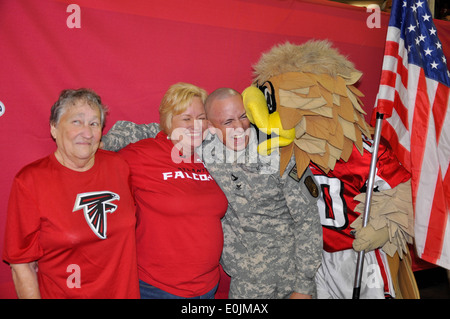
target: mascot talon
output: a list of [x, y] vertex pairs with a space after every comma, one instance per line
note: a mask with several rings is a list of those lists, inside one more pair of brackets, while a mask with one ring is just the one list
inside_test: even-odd
[[359, 252], [359, 251], [363, 251], [367, 252], [382, 247], [389, 239], [389, 231], [387, 226], [381, 228], [376, 230], [372, 225], [367, 225], [366, 227], [357, 229], [355, 233], [355, 239], [352, 244], [354, 249]]
[[310, 41], [301, 45], [287, 43], [276, 46], [264, 54], [254, 66], [254, 84], [242, 93], [247, 115], [251, 123], [268, 138], [259, 140], [258, 152], [265, 155], [278, 148], [280, 153], [280, 174], [282, 175], [290, 158], [295, 157], [297, 177], [301, 177], [306, 168], [310, 168], [322, 190], [318, 203], [323, 230], [323, 262], [316, 275], [318, 298], [352, 298], [353, 282], [347, 278], [354, 278], [357, 250], [365, 250], [365, 265], [377, 266], [386, 273], [376, 279], [383, 284], [376, 288], [362, 285], [361, 298], [384, 298], [388, 296], [398, 298], [419, 298], [418, 289], [412, 272], [407, 244], [413, 242], [411, 197], [408, 191], [410, 175], [400, 164], [385, 141], [380, 146], [375, 185], [380, 192], [379, 203], [381, 210], [376, 219], [371, 219], [368, 227], [360, 229], [360, 207], [365, 190], [370, 166], [372, 147], [371, 139], [373, 128], [364, 121], [366, 115], [361, 100], [364, 95], [355, 87], [362, 75], [347, 58], [342, 55], [327, 41]]
[[[412, 197], [410, 181], [398, 185], [394, 188], [373, 193], [371, 205], [371, 212], [369, 216], [369, 221], [368, 226], [371, 225], [377, 230], [386, 228], [387, 232], [385, 243], [379, 243], [385, 253], [392, 257], [397, 253], [402, 259], [404, 255], [409, 253], [408, 245], [413, 243], [414, 230], [413, 227], [413, 210], [412, 203], [410, 199]], [[355, 208], [355, 211], [363, 215], [365, 203], [365, 193], [361, 193], [354, 198], [354, 200], [360, 202]], [[356, 230], [360, 229], [362, 225], [362, 216], [360, 215], [350, 226]]]

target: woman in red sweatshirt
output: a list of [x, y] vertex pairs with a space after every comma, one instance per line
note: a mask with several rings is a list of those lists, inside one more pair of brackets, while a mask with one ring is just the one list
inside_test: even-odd
[[130, 165], [132, 187], [137, 207], [137, 248], [141, 298], [213, 298], [220, 277], [219, 262], [223, 244], [223, 236], [221, 220], [226, 211], [228, 202], [224, 194], [208, 172], [195, 152], [195, 148], [201, 145], [207, 125], [204, 103], [207, 93], [202, 89], [188, 83], [179, 83], [170, 87], [163, 98], [159, 109], [161, 132], [154, 138], [145, 139], [124, 148], [119, 152]]

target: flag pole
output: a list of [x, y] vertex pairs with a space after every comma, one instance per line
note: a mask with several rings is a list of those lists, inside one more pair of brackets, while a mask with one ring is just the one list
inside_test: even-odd
[[[371, 159], [370, 167], [367, 186], [365, 204], [363, 216], [363, 220], [362, 227], [366, 227], [369, 219], [371, 202], [375, 177], [378, 154], [381, 132], [383, 118], [383, 114], [377, 112], [376, 117], [376, 122], [374, 136], [374, 140], [373, 151]], [[352, 299], [359, 299], [360, 295], [361, 285], [362, 272], [364, 264], [364, 258], [365, 252], [363, 250], [358, 253], [356, 270], [355, 274], [355, 278]]]

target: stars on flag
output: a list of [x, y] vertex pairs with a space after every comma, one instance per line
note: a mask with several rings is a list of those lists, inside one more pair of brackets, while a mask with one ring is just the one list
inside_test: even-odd
[[408, 50], [408, 56], [409, 62], [420, 66], [424, 69], [426, 76], [447, 84], [447, 86], [450, 82], [450, 73], [447, 66], [447, 61], [443, 53], [442, 46], [437, 36], [437, 32], [428, 10], [426, 1], [413, 1], [403, 0], [403, 7], [405, 11], [403, 19], [398, 19], [398, 27], [401, 28], [404, 26], [402, 37]]

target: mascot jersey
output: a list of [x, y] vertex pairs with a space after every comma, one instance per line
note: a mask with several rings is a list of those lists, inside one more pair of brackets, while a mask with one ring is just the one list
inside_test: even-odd
[[183, 159], [177, 150], [164, 132], [160, 132], [155, 138], [141, 140], [122, 149], [119, 153], [129, 162], [131, 170], [131, 182], [137, 204], [137, 243], [139, 278], [149, 284], [172, 294], [183, 297], [194, 297], [207, 293], [218, 283], [220, 275], [219, 261], [223, 246], [223, 236], [221, 220], [226, 211], [228, 203], [226, 197], [197, 156]]
[[3, 259], [9, 263], [21, 263], [38, 262], [38, 279], [41, 298], [139, 298], [135, 241], [135, 207], [128, 183], [129, 173], [128, 165], [115, 153], [100, 150], [96, 153], [94, 166], [86, 172], [73, 171], [61, 165], [53, 154], [28, 165], [19, 172], [14, 180], [9, 203]]
[[[322, 195], [318, 202], [319, 210], [323, 231], [324, 250], [331, 252], [339, 251], [352, 248], [352, 243], [355, 237], [350, 234], [352, 222], [360, 215], [354, 210], [359, 202], [352, 199], [357, 195], [365, 191], [366, 183], [369, 175], [371, 156], [372, 158], [372, 141], [368, 140], [363, 137], [364, 147], [363, 155], [353, 146], [352, 154], [346, 163], [341, 160], [336, 163], [335, 167], [326, 174], [318, 166], [313, 163], [309, 164], [311, 169], [321, 187]], [[395, 157], [391, 149], [387, 147], [387, 143], [382, 139], [379, 147], [378, 154], [377, 169], [374, 186], [374, 191], [388, 189], [395, 187], [399, 184], [405, 182], [410, 179], [410, 175]]]

